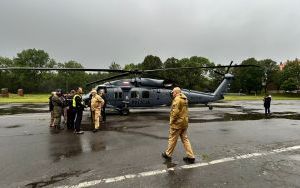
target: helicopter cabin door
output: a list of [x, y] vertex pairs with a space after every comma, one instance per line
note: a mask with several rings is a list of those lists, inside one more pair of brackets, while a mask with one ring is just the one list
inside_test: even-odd
[[130, 93], [130, 106], [135, 107], [148, 107], [152, 106], [151, 103], [151, 95], [149, 90], [144, 88], [133, 88]]
[[120, 108], [124, 107], [123, 106], [123, 92], [121, 88], [114, 88], [113, 91], [113, 98], [112, 102], [111, 102], [113, 106]]

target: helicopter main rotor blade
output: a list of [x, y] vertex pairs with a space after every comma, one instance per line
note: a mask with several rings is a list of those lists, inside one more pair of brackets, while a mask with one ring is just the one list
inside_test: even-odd
[[139, 69], [133, 70], [127, 70], [111, 69], [107, 69], [87, 68], [53, 68], [33, 67], [0, 67], [0, 70], [25, 70], [44, 71], [82, 71], [101, 72], [109, 72], [120, 73], [137, 74], [135, 75], [142, 74], [152, 72], [163, 71], [174, 70], [187, 69], [185, 70], [194, 69], [209, 69], [220, 68], [229, 67], [227, 68], [234, 67], [260, 67], [256, 65], [230, 65], [233, 63], [231, 62], [232, 63], [228, 66], [224, 65], [214, 66], [206, 66], [190, 67], [186, 67], [166, 68], [157, 69], [145, 70], [137, 70]]
[[125, 72], [127, 73], [124, 73], [113, 76], [99, 80], [88, 83], [85, 85], [87, 86], [97, 83], [106, 81], [111, 80], [113, 79], [122, 77], [130, 75], [130, 72]]
[[188, 69], [210, 69], [219, 68], [234, 67], [260, 67], [256, 65], [233, 65], [229, 66], [225, 65], [221, 65], [219, 66], [204, 66], [190, 67], [186, 67], [170, 68], [164, 68], [158, 69], [148, 70], [144, 70], [141, 72], [149, 72], [162, 71], [173, 70]]
[[222, 73], [214, 70], [215, 73], [220, 75], [222, 76], [226, 75]]
[[104, 69], [86, 68], [51, 68], [33, 67], [0, 67], [0, 70], [27, 70], [44, 71], [83, 71], [100, 72], [110, 72], [125, 73], [129, 73], [133, 71], [130, 71], [126, 70], [110, 69]]

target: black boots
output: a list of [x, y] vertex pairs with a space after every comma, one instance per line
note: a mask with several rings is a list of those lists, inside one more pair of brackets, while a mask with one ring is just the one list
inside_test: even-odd
[[171, 157], [169, 156], [164, 152], [163, 151], [162, 156], [163, 158], [167, 160], [171, 160]]
[[184, 157], [183, 160], [187, 163], [191, 164], [195, 163], [195, 158]]

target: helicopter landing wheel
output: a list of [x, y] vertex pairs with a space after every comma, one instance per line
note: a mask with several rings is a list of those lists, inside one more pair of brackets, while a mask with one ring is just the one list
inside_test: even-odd
[[125, 108], [121, 110], [121, 114], [124, 115], [129, 115], [129, 113], [130, 113], [128, 108]]
[[212, 110], [213, 108], [213, 106], [211, 105], [209, 105], [209, 110]]

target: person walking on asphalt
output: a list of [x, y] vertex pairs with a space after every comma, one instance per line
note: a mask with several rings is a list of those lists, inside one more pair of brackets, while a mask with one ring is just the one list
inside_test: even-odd
[[74, 133], [79, 134], [83, 134], [84, 132], [80, 130], [82, 118], [84, 107], [83, 101], [82, 99], [82, 95], [83, 91], [81, 87], [77, 87], [79, 88], [76, 88], [76, 93], [73, 98], [72, 105], [74, 109], [75, 121], [75, 129]]
[[92, 116], [94, 127], [94, 128], [93, 132], [97, 132], [100, 127], [100, 121], [101, 113], [101, 109], [104, 104], [104, 100], [98, 95], [96, 90], [94, 88], [91, 92], [92, 97], [91, 102], [91, 108]]
[[162, 157], [168, 160], [171, 160], [171, 157], [176, 145], [179, 135], [184, 146], [187, 155], [188, 156], [183, 158], [184, 161], [188, 163], [194, 163], [195, 161], [195, 156], [192, 149], [190, 142], [187, 135], [188, 121], [188, 101], [186, 96], [182, 93], [181, 94], [181, 90], [179, 87], [175, 87], [172, 91], [173, 100], [171, 108], [170, 117], [170, 122], [169, 135], [168, 146], [166, 151], [162, 153]]
[[270, 115], [270, 111], [271, 99], [271, 95], [266, 95], [263, 100], [264, 101], [265, 115]]

